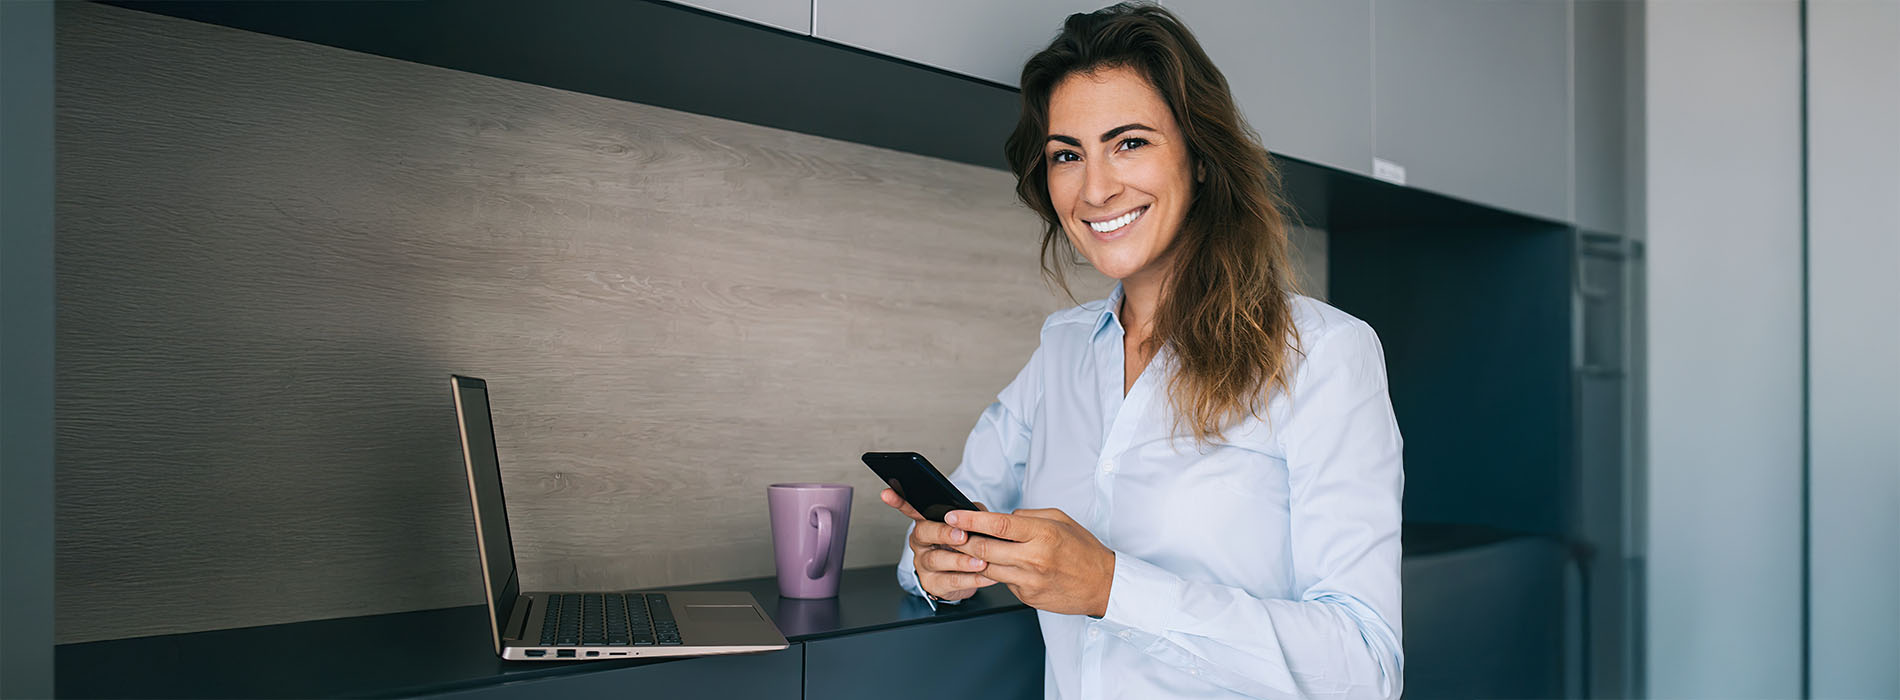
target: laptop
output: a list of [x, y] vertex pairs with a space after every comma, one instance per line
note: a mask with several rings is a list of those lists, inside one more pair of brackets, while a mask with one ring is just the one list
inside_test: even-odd
[[451, 380], [469, 486], [495, 653], [507, 660], [554, 661], [762, 652], [788, 648], [787, 641], [749, 592], [705, 591], [521, 592], [507, 519], [486, 383], [482, 379], [451, 375]]

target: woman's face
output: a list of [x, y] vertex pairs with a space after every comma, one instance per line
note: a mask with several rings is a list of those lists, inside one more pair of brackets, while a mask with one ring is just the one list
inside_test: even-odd
[[1164, 99], [1139, 73], [1125, 67], [1069, 75], [1050, 94], [1049, 132], [1045, 145], [1048, 187], [1052, 204], [1070, 241], [1100, 273], [1125, 282], [1158, 283], [1167, 270], [1164, 255], [1184, 220], [1193, 192], [1193, 174], [1186, 143]]

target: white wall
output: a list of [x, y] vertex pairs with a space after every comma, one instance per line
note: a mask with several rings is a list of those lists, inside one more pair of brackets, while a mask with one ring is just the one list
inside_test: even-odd
[[1747, 2], [1656, 1], [1647, 4], [1645, 117], [1648, 262], [1649, 411], [1647, 674], [1650, 697], [1787, 698], [1801, 694], [1801, 487], [1802, 433], [1799, 5], [1793, 0], [1755, 0]]
[[1900, 3], [1889, 0], [1814, 0], [1808, 3], [1808, 58], [1810, 367], [1811, 689], [1813, 698], [1900, 697], [1900, 365], [1900, 221], [1900, 48]]

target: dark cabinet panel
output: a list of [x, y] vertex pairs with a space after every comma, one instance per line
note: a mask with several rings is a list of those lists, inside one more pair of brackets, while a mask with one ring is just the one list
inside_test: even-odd
[[750, 700], [799, 700], [801, 696], [799, 684], [803, 663], [803, 646], [795, 644], [786, 650], [768, 653], [704, 657], [540, 680], [516, 682], [426, 697], [461, 700], [512, 700], [650, 697], [680, 700], [742, 698]]
[[1035, 610], [1026, 609], [943, 623], [914, 626], [807, 642], [805, 662], [805, 697], [830, 700], [877, 699], [901, 697], [911, 700], [943, 700], [1041, 698], [1045, 654]]
[[1406, 660], [1404, 697], [1413, 700], [1436, 698], [1562, 698], [1566, 560], [1565, 548], [1551, 537], [1516, 537], [1489, 544], [1407, 556], [1402, 571]]

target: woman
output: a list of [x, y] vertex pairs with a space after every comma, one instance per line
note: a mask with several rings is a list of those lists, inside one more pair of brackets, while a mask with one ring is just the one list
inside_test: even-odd
[[1399, 556], [1401, 440], [1390, 408], [1380, 345], [1367, 324], [1295, 292], [1271, 163], [1236, 109], [1224, 79], [1179, 20], [1160, 7], [1127, 4], [1069, 17], [1060, 35], [1024, 67], [1022, 116], [1006, 147], [1021, 198], [1044, 219], [1044, 272], [1062, 286], [1061, 264], [1074, 250], [1119, 284], [1109, 297], [1048, 316], [1037, 352], [980, 418], [951, 481], [996, 512], [953, 511], [944, 523], [925, 521], [890, 489], [882, 499], [915, 520], [897, 573], [904, 588], [937, 602], [955, 602], [998, 582], [1038, 611], [1047, 651], [1045, 690], [1049, 697], [1398, 697], [1401, 687]]

